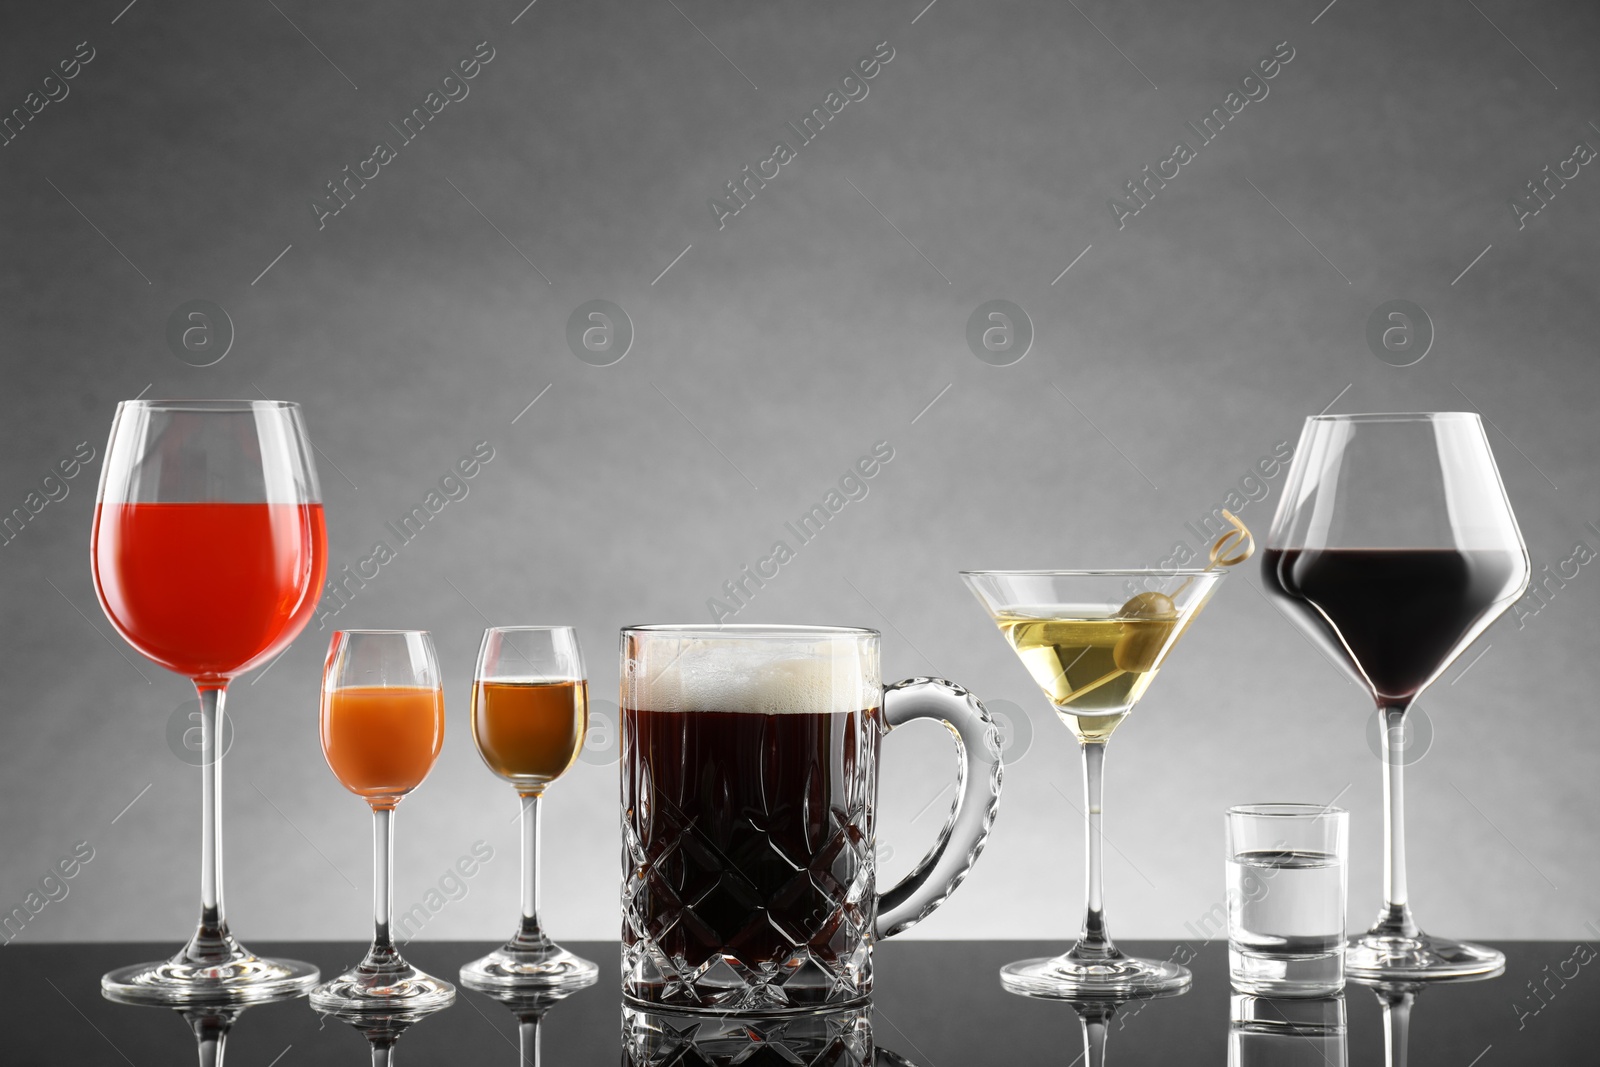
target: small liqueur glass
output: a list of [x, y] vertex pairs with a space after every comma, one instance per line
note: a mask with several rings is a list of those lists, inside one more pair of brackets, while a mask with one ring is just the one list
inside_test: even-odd
[[367, 801], [373, 812], [374, 868], [374, 936], [366, 956], [358, 965], [311, 991], [311, 1007], [322, 1013], [372, 1013], [421, 1012], [452, 1004], [456, 992], [451, 984], [421, 971], [404, 961], [392, 938], [393, 884], [393, 818], [399, 801], [423, 782], [441, 751], [444, 729], [444, 706], [440, 672], [430, 634], [413, 630], [349, 630], [334, 633], [323, 675], [320, 730], [324, 754], [334, 774], [348, 790]]
[[472, 726], [475, 743], [488, 769], [515, 786], [522, 803], [522, 903], [519, 927], [510, 940], [490, 954], [461, 967], [460, 980], [468, 988], [490, 992], [576, 989], [596, 981], [598, 966], [563, 949], [547, 936], [538, 917], [540, 804], [545, 788], [570, 768], [581, 749], [587, 729], [587, 682], [576, 631], [568, 626], [493, 627], [483, 633], [472, 692]]

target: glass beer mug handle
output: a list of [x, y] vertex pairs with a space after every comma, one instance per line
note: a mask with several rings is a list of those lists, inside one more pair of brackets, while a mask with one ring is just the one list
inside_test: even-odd
[[910, 721], [927, 718], [942, 723], [954, 736], [958, 757], [956, 801], [933, 847], [903, 880], [878, 897], [874, 939], [893, 936], [922, 920], [944, 901], [968, 873], [982, 849], [996, 814], [1001, 785], [1002, 771], [998, 730], [979, 701], [963, 687], [944, 680], [920, 677], [885, 686], [883, 705], [886, 733]]

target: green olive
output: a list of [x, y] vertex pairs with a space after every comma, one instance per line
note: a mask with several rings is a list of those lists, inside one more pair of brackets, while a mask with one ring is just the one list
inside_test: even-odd
[[1113, 662], [1122, 671], [1143, 673], [1154, 669], [1178, 618], [1175, 605], [1171, 598], [1161, 593], [1145, 592], [1135, 596], [1125, 603], [1116, 616], [1123, 621], [1123, 631], [1113, 648]]
[[1126, 602], [1117, 613], [1117, 617], [1159, 620], [1176, 620], [1177, 612], [1174, 601], [1166, 595], [1158, 592], [1145, 592], [1136, 595]]

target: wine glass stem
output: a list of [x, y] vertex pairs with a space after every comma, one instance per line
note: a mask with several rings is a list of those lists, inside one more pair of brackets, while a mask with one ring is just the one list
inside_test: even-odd
[[233, 1018], [224, 1016], [201, 1014], [197, 1016], [185, 1015], [186, 1019], [190, 1022], [196, 1038], [199, 1067], [222, 1067], [226, 1040]]
[[223, 901], [223, 869], [221, 799], [222, 777], [222, 748], [225, 690], [224, 686], [196, 683], [201, 718], [202, 744], [202, 808], [201, 913], [198, 927], [185, 950], [186, 957], [195, 962], [215, 962], [227, 959], [231, 954]]
[[393, 822], [394, 808], [385, 806], [373, 806], [374, 879], [373, 905], [374, 917], [374, 935], [369, 960], [379, 957], [398, 958], [391, 936], [391, 920], [393, 904], [392, 871]]
[[1102, 790], [1105, 743], [1085, 741], [1081, 745], [1084, 768], [1084, 789], [1086, 836], [1086, 911], [1080, 938], [1073, 950], [1073, 955], [1081, 958], [1100, 959], [1114, 958], [1118, 954], [1109, 937], [1103, 907], [1103, 857]]
[[1385, 836], [1385, 906], [1373, 933], [1414, 938], [1419, 931], [1409, 910], [1406, 869], [1404, 818], [1404, 724], [1405, 706], [1392, 706], [1382, 708], [1383, 719], [1382, 750], [1384, 766]]
[[522, 844], [521, 901], [521, 921], [514, 943], [521, 948], [542, 944], [545, 940], [538, 917], [539, 893], [539, 839], [541, 804], [541, 792], [521, 794], [522, 805], [521, 830]]

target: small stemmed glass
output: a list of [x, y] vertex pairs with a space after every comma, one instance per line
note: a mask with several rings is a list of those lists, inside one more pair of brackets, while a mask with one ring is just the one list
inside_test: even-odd
[[441, 677], [431, 637], [421, 630], [353, 630], [334, 633], [323, 676], [320, 728], [323, 751], [333, 773], [349, 791], [365, 799], [373, 810], [374, 866], [374, 939], [364, 959], [356, 966], [311, 991], [311, 1006], [321, 1013], [422, 1011], [451, 1004], [456, 994], [453, 985], [414, 968], [402, 958], [392, 939], [393, 816], [400, 799], [423, 782], [441, 751], [444, 729], [444, 706]]
[[568, 626], [535, 627], [494, 627], [485, 631], [479, 653], [472, 694], [472, 727], [476, 746], [488, 769], [515, 786], [522, 802], [522, 904], [520, 925], [510, 940], [489, 955], [463, 966], [459, 975], [465, 987], [487, 991], [574, 989], [594, 982], [599, 968], [560, 947], [546, 935], [538, 917], [539, 882], [538, 877], [540, 803], [545, 787], [573, 765], [587, 732], [587, 681], [576, 632]]

